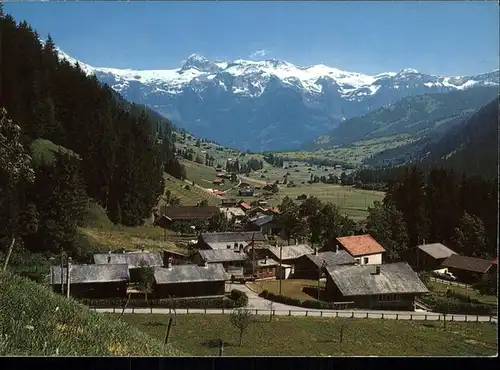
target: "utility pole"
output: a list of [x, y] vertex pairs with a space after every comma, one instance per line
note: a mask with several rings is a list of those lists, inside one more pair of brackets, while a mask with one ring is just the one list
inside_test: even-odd
[[251, 239], [252, 247], [252, 272], [253, 270], [252, 274], [255, 275], [256, 264], [255, 261], [255, 256], [254, 239], [255, 233], [253, 233], [252, 236], [252, 241]]
[[67, 260], [66, 280], [67, 284], [67, 288], [66, 293], [68, 299], [70, 296], [70, 278], [71, 260], [72, 260], [71, 257], [68, 257]]
[[280, 276], [279, 287], [279, 295], [281, 295], [282, 291], [282, 279], [283, 279], [285, 275], [282, 268], [282, 247], [283, 247], [280, 243], [280, 274], [282, 274], [282, 276]]
[[64, 295], [64, 270], [63, 272], [64, 266], [64, 253], [62, 248], [61, 247], [60, 259], [61, 257], [60, 266], [60, 273], [61, 281], [60, 279], [61, 289], [61, 294]]

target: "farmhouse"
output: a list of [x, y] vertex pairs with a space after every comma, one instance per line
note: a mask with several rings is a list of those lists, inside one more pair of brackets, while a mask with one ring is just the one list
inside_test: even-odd
[[243, 188], [238, 191], [238, 195], [241, 196], [254, 196], [254, 189], [250, 188]]
[[193, 261], [199, 265], [203, 265], [205, 262], [209, 264], [220, 263], [222, 264], [228, 274], [233, 275], [243, 275], [243, 266], [244, 262], [248, 258], [246, 254], [238, 249], [234, 250], [230, 249], [218, 249], [216, 250], [199, 250], [198, 253], [194, 256]]
[[94, 254], [94, 261], [96, 265], [121, 264], [128, 265], [130, 272], [130, 281], [137, 281], [138, 277], [138, 270], [141, 266], [141, 263], [145, 263], [147, 266], [154, 267], [159, 267], [163, 266], [163, 259], [159, 253], [143, 252], [112, 253], [102, 254]]
[[165, 267], [155, 268], [154, 273], [153, 293], [156, 298], [179, 297], [192, 297], [223, 296], [225, 293], [225, 281], [230, 278], [221, 264], [207, 264], [203, 266], [193, 265], [172, 265]]
[[263, 215], [258, 217], [248, 219], [247, 223], [245, 226], [246, 229], [250, 231], [258, 231], [265, 235], [274, 235], [279, 233], [280, 229], [277, 225], [277, 221], [274, 216], [268, 215]]
[[382, 256], [385, 250], [372, 236], [368, 234], [360, 235], [342, 237], [336, 238], [336, 249], [338, 248], [346, 251], [356, 259], [357, 263], [361, 265], [374, 264], [382, 264]]
[[417, 246], [414, 250], [411, 250], [411, 254], [409, 260], [412, 267], [414, 267], [415, 271], [427, 271], [439, 269], [446, 258], [456, 253], [452, 250], [440, 243], [434, 243], [430, 244], [426, 244]]
[[238, 205], [238, 201], [236, 199], [232, 199], [232, 198], [230, 199], [222, 199], [221, 201], [222, 207], [236, 207]]
[[[92, 264], [86, 265], [76, 265], [70, 265], [69, 273], [70, 291], [70, 295], [76, 298], [108, 298], [125, 297], [127, 290], [127, 283], [130, 279], [128, 264], [116, 264], [96, 265]], [[66, 285], [68, 280], [66, 266], [61, 270], [61, 266], [51, 266], [50, 271], [51, 284], [54, 292], [61, 292], [61, 282]]]
[[429, 292], [420, 280], [417, 275], [406, 262], [377, 265], [363, 265], [326, 267], [326, 295], [330, 301], [339, 302], [353, 302], [354, 308], [413, 311], [415, 297]]
[[305, 255], [297, 259], [295, 266], [295, 272], [294, 277], [304, 279], [316, 280], [323, 276], [322, 268], [327, 267], [331, 267], [345, 265], [354, 265], [356, 262], [355, 258], [345, 251], [341, 250], [337, 252], [328, 251], [319, 253], [315, 250], [314, 254]]
[[278, 262], [280, 262], [280, 255], [281, 257], [281, 270], [279, 267], [277, 275], [279, 278], [286, 279], [295, 272], [295, 265], [298, 259], [304, 255], [313, 254], [314, 250], [309, 246], [305, 244], [297, 244], [299, 245], [294, 245], [279, 247], [271, 247], [267, 248], [268, 253], [264, 254]]
[[198, 239], [197, 245], [199, 249], [228, 249], [227, 246], [236, 246], [240, 249], [243, 245], [243, 249], [245, 248], [254, 240], [255, 244], [260, 243], [267, 241], [265, 237], [262, 233], [258, 232], [216, 232], [212, 233], [201, 233]]
[[170, 260], [170, 263], [174, 265], [183, 264], [187, 263], [189, 260], [189, 258], [187, 254], [181, 253], [176, 251], [166, 250], [164, 248], [163, 253], [163, 266], [167, 266], [167, 265]]
[[230, 220], [232, 219], [237, 220], [241, 220], [245, 217], [245, 213], [241, 208], [237, 207], [227, 207], [225, 208], [220, 208], [220, 211]]
[[453, 254], [443, 261], [441, 268], [446, 268], [448, 272], [452, 273], [459, 280], [466, 283], [474, 283], [489, 271], [492, 266], [491, 260], [480, 259], [471, 257], [461, 256], [457, 254]]
[[154, 224], [163, 228], [167, 228], [171, 227], [173, 223], [180, 222], [187, 222], [206, 221], [210, 220], [213, 216], [219, 212], [218, 208], [214, 206], [169, 206], [163, 208], [161, 213], [155, 218]]
[[273, 259], [269, 258], [265, 258], [256, 260], [256, 266], [255, 271], [256, 279], [271, 279], [276, 278], [277, 274], [277, 270], [279, 265], [279, 263]]

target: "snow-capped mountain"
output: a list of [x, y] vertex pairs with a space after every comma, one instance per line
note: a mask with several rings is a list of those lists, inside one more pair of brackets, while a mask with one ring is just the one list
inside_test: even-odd
[[[445, 92], [482, 86], [498, 85], [499, 70], [477, 76], [457, 77], [447, 77], [423, 74], [409, 67], [398, 72], [390, 72], [373, 75], [344, 71], [324, 65], [302, 67], [283, 61], [273, 59], [261, 61], [240, 60], [230, 61], [212, 61], [193, 53], [178, 69], [162, 70], [137, 70], [94, 67], [79, 61], [82, 69], [89, 74], [95, 74], [98, 80], [109, 85], [128, 100], [147, 105], [169, 118], [177, 125], [199, 136], [214, 140], [228, 146], [257, 151], [297, 147], [336, 127], [342, 120], [361, 115], [380, 106], [393, 103], [407, 96], [435, 92]], [[59, 49], [60, 56], [73, 63], [77, 61]]]

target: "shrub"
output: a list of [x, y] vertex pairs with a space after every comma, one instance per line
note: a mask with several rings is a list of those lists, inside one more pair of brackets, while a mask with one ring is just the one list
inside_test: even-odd
[[248, 302], [248, 297], [246, 293], [238, 290], [236, 289], [232, 289], [229, 298], [235, 302], [237, 307], [243, 307], [247, 306]]
[[331, 309], [333, 305], [327, 302], [313, 300], [301, 300], [286, 296], [271, 293], [265, 290], [258, 295], [261, 297], [269, 300], [274, 302], [281, 303], [293, 306], [316, 309]]
[[[128, 304], [127, 308], [169, 308], [184, 309], [188, 308], [199, 309], [206, 309], [223, 308], [227, 309], [240, 307], [241, 303], [229, 298], [202, 298], [198, 299], [194, 298], [175, 298], [174, 300], [170, 299], [149, 299], [146, 301], [142, 298], [138, 298], [136, 299], [131, 299]], [[112, 298], [108, 299], [80, 299], [79, 301], [87, 306], [95, 308], [122, 308], [128, 300], [125, 298]]]
[[433, 311], [445, 313], [450, 314], [465, 314], [488, 315], [492, 314], [493, 307], [489, 305], [485, 304], [474, 303], [464, 302], [452, 297], [443, 297], [433, 294], [428, 294], [428, 295], [421, 297], [422, 302], [430, 307]]

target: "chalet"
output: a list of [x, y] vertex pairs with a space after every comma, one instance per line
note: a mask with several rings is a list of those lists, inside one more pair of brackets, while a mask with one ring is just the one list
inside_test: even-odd
[[184, 222], [207, 221], [220, 211], [216, 206], [169, 206], [163, 208], [162, 212], [156, 217], [154, 224], [163, 228], [169, 228], [173, 223], [178, 222]]
[[395, 310], [414, 311], [415, 297], [429, 292], [426, 287], [406, 262], [393, 263], [380, 265], [328, 266], [325, 270], [327, 279], [326, 284], [326, 295], [330, 301], [339, 302], [353, 302], [353, 306], [357, 308], [387, 310]]
[[318, 253], [316, 248], [314, 254], [307, 254], [297, 259], [295, 266], [295, 272], [294, 277], [304, 279], [316, 280], [320, 277], [324, 277], [321, 271], [324, 267], [329, 267], [347, 265], [352, 265], [356, 264], [356, 260], [346, 251], [342, 250], [335, 252], [330, 251]]
[[222, 264], [206, 264], [202, 266], [192, 264], [190, 265], [168, 265], [167, 267], [155, 268], [154, 273], [153, 294], [155, 298], [182, 297], [199, 297], [218, 296], [222, 297], [225, 293], [225, 282], [230, 279]]
[[245, 217], [245, 213], [241, 208], [237, 207], [227, 207], [223, 208], [220, 208], [221, 213], [222, 213], [230, 220], [234, 219], [235, 220], [241, 220]]
[[253, 196], [254, 194], [254, 189], [250, 188], [243, 188], [238, 191], [238, 195], [241, 196]]
[[267, 248], [268, 253], [263, 252], [263, 255], [268, 256], [278, 262], [281, 263], [281, 267], [278, 271], [277, 277], [285, 279], [294, 274], [295, 270], [295, 265], [298, 259], [304, 255], [313, 254], [314, 250], [309, 246], [305, 244], [297, 244], [299, 245], [294, 245], [278, 247], [276, 246]]
[[62, 272], [60, 266], [52, 266], [50, 269], [50, 276], [52, 289], [56, 292], [61, 292], [61, 282], [65, 285], [64, 289], [66, 290], [66, 285], [69, 279], [70, 285], [70, 295], [76, 298], [109, 298], [126, 297], [127, 289], [127, 284], [130, 279], [128, 264], [115, 264], [97, 265], [93, 264], [83, 265], [78, 265], [70, 265], [69, 274], [66, 267], [62, 268]]
[[490, 269], [493, 265], [490, 260], [483, 259], [463, 256], [456, 254], [452, 254], [442, 262], [441, 268], [443, 268], [453, 275], [460, 281], [466, 283], [473, 283], [480, 279], [484, 275], [489, 272]]
[[372, 264], [382, 264], [382, 257], [386, 250], [369, 234], [365, 234], [363, 235], [359, 235], [342, 237], [336, 238], [335, 250], [339, 249], [347, 251], [352, 256], [356, 259], [357, 263], [361, 265]]
[[446, 258], [457, 253], [440, 243], [434, 243], [430, 244], [418, 245], [415, 249], [410, 250], [410, 254], [408, 259], [410, 264], [414, 269], [416, 271], [429, 271], [433, 270], [440, 269], [442, 264]]
[[167, 266], [167, 265], [170, 260], [170, 263], [174, 265], [185, 264], [189, 261], [189, 258], [187, 254], [181, 253], [177, 251], [167, 250], [163, 249], [163, 266]]
[[219, 249], [215, 250], [199, 250], [197, 254], [194, 257], [193, 261], [199, 265], [205, 263], [211, 264], [218, 263], [222, 264], [228, 274], [233, 275], [243, 275], [243, 267], [244, 263], [248, 258], [246, 254], [239, 249]]
[[235, 199], [230, 198], [226, 199], [222, 199], [221, 201], [222, 207], [236, 207], [238, 205], [238, 201]]
[[265, 236], [259, 232], [215, 232], [213, 233], [201, 233], [198, 239], [197, 245], [199, 249], [229, 249], [226, 247], [231, 246], [235, 249], [235, 245], [239, 248], [245, 249], [253, 240], [256, 244], [267, 242]]
[[279, 263], [271, 258], [264, 258], [256, 260], [255, 269], [255, 276], [257, 280], [264, 279], [274, 279], [277, 275], [277, 271], [279, 267]]
[[275, 217], [270, 215], [261, 215], [261, 216], [248, 219], [247, 223], [245, 226], [246, 229], [250, 231], [258, 231], [265, 235], [274, 235], [279, 234], [281, 229], [276, 225], [278, 225], [277, 221]]
[[143, 252], [110, 253], [104, 254], [94, 254], [94, 261], [96, 265], [124, 264], [129, 266], [130, 276], [131, 281], [137, 281], [138, 277], [138, 270], [144, 262], [148, 267], [161, 267], [164, 263], [160, 253]]
[[240, 208], [245, 212], [249, 211], [250, 209], [250, 205], [245, 202], [240, 202], [239, 205]]

